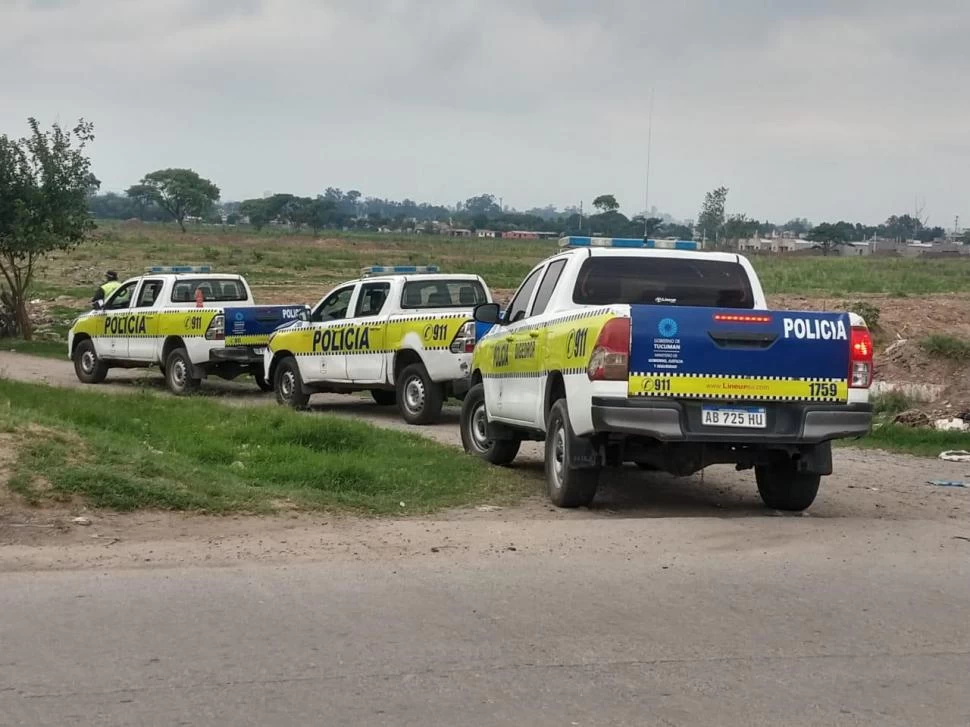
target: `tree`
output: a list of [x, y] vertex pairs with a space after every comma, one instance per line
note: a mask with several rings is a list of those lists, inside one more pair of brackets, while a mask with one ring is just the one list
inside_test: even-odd
[[240, 214], [248, 218], [249, 222], [258, 232], [270, 221], [266, 201], [262, 199], [249, 199], [241, 202], [239, 209]]
[[699, 233], [706, 239], [717, 239], [725, 222], [725, 210], [728, 188], [722, 186], [706, 194], [698, 220]]
[[816, 243], [815, 248], [822, 250], [824, 256], [828, 255], [835, 250], [838, 246], [847, 244], [850, 240], [850, 235], [849, 231], [853, 227], [848, 223], [840, 222], [835, 224], [827, 223], [822, 223], [813, 228], [808, 234], [807, 239]]
[[219, 199], [220, 191], [210, 180], [202, 178], [191, 169], [165, 169], [146, 174], [139, 185], [134, 185], [127, 190], [127, 194], [132, 199], [155, 203], [164, 210], [178, 223], [181, 230], [185, 232], [184, 219], [188, 216], [204, 216], [212, 205]]
[[618, 210], [620, 206], [613, 194], [605, 194], [597, 197], [593, 200], [593, 206], [602, 213], [614, 212]]
[[783, 226], [783, 230], [791, 233], [797, 237], [803, 234], [807, 234], [813, 227], [807, 218], [795, 218], [790, 220]]
[[663, 219], [658, 217], [649, 217], [645, 219], [643, 215], [636, 215], [629, 221], [648, 238], [654, 237], [659, 234], [663, 227]]
[[0, 135], [0, 270], [10, 289], [10, 301], [17, 327], [26, 340], [32, 337], [32, 329], [26, 305], [37, 262], [51, 252], [70, 249], [80, 243], [94, 226], [88, 208], [88, 196], [100, 185], [90, 172], [90, 161], [84, 150], [94, 138], [92, 124], [81, 119], [72, 130], [66, 131], [55, 123], [49, 131], [41, 131], [37, 120], [31, 117], [28, 121], [31, 133], [28, 137], [16, 141]]
[[759, 232], [760, 223], [756, 220], [749, 219], [745, 214], [736, 214], [729, 217], [724, 224], [722, 230], [724, 239], [735, 242], [751, 238]]
[[694, 232], [691, 226], [678, 224], [668, 223], [663, 226], [662, 230], [663, 236], [684, 240], [689, 240], [693, 239]]

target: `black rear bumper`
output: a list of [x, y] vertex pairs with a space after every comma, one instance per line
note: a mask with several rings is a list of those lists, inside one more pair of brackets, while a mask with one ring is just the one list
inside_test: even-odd
[[645, 437], [664, 442], [683, 442], [741, 444], [789, 444], [794, 445], [815, 444], [842, 438], [858, 438], [871, 432], [872, 410], [869, 404], [842, 405], [765, 402], [766, 429], [743, 429], [701, 425], [701, 406], [714, 402], [690, 401], [674, 401], [666, 399], [594, 397], [592, 401], [592, 422], [597, 433], [611, 433]]
[[230, 363], [256, 365], [262, 365], [264, 360], [262, 353], [257, 353], [254, 347], [248, 346], [226, 346], [228, 347], [211, 349], [209, 355], [211, 363]]

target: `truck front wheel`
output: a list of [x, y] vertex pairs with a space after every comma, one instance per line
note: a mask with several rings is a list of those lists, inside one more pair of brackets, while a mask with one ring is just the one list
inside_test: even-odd
[[789, 511], [801, 511], [807, 509], [815, 500], [820, 485], [821, 475], [813, 473], [799, 472], [794, 462], [790, 460], [756, 467], [756, 479], [760, 496], [766, 506], [773, 509]]
[[76, 376], [81, 382], [89, 384], [101, 383], [106, 378], [108, 371], [108, 366], [98, 357], [93, 343], [89, 338], [80, 342], [75, 348], [73, 359]]
[[279, 363], [275, 372], [274, 388], [276, 393], [277, 403], [296, 409], [305, 409], [308, 405], [310, 396], [304, 392], [302, 379], [296, 359], [289, 355]]
[[460, 419], [460, 433], [465, 452], [482, 458], [494, 465], [508, 465], [514, 460], [520, 448], [521, 440], [517, 439], [490, 440], [487, 435], [487, 418], [483, 384], [477, 384], [468, 391], [463, 401]]
[[396, 383], [398, 406], [403, 417], [409, 424], [422, 425], [432, 424], [439, 419], [443, 403], [443, 391], [441, 385], [433, 382], [423, 364], [417, 363], [405, 367], [399, 376]]
[[260, 391], [265, 392], [269, 392], [273, 390], [272, 382], [269, 382], [261, 372], [257, 372], [253, 374], [255, 382]]
[[547, 419], [545, 447], [545, 471], [548, 497], [557, 507], [572, 508], [590, 505], [595, 496], [601, 469], [597, 467], [586, 469], [575, 469], [571, 467], [571, 443], [574, 437], [569, 418], [566, 399], [559, 399], [552, 407]]

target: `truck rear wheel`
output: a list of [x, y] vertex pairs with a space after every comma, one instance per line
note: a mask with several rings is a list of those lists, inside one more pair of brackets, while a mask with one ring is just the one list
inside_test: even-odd
[[76, 345], [73, 357], [76, 376], [81, 382], [89, 384], [101, 383], [106, 378], [108, 371], [108, 366], [98, 357], [93, 343], [89, 338]]
[[432, 424], [439, 419], [444, 397], [442, 387], [438, 384], [432, 381], [423, 364], [417, 363], [406, 366], [398, 377], [396, 384], [398, 406], [403, 417], [409, 424], [422, 425]]
[[515, 459], [521, 444], [520, 439], [505, 439], [499, 440], [489, 439], [487, 435], [487, 419], [483, 384], [477, 384], [468, 391], [463, 401], [460, 419], [460, 433], [465, 452], [482, 458], [494, 465], [508, 465]]
[[547, 419], [545, 447], [545, 468], [547, 491], [549, 498], [557, 507], [572, 508], [590, 505], [595, 496], [601, 468], [583, 469], [574, 469], [570, 467], [571, 455], [570, 446], [574, 436], [569, 419], [567, 403], [565, 399], [560, 399], [553, 404]]
[[756, 467], [756, 479], [760, 496], [766, 506], [773, 509], [789, 511], [801, 511], [807, 509], [815, 500], [819, 487], [821, 478], [819, 474], [799, 472], [793, 461], [787, 460], [783, 463], [765, 465]]
[[303, 384], [296, 359], [289, 355], [281, 361], [276, 368], [274, 386], [278, 403], [296, 409], [304, 409], [308, 407], [310, 395], [304, 392]]
[[198, 390], [201, 384], [201, 379], [192, 377], [192, 365], [186, 350], [182, 348], [178, 348], [170, 352], [165, 365], [165, 381], [170, 392], [178, 396], [190, 394]]

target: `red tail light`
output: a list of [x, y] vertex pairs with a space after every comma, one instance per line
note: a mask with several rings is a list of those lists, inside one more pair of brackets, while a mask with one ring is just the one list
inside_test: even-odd
[[473, 353], [476, 341], [476, 327], [474, 322], [470, 321], [462, 325], [451, 344], [449, 349], [453, 353]]
[[602, 328], [594, 346], [588, 366], [588, 378], [592, 381], [606, 381], [627, 380], [630, 348], [630, 318], [619, 317], [610, 319]]
[[224, 340], [225, 338], [224, 314], [216, 314], [210, 323], [205, 333], [205, 340]]
[[850, 388], [867, 388], [871, 385], [873, 376], [873, 346], [870, 333], [867, 328], [853, 327], [851, 331], [849, 384]]

